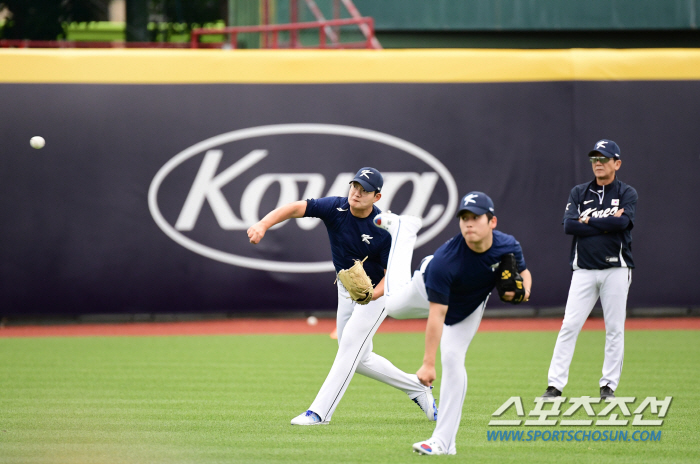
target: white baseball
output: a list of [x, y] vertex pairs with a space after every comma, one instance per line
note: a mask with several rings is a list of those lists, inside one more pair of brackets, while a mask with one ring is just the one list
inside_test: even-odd
[[45, 141], [43, 137], [39, 136], [35, 136], [30, 139], [30, 146], [36, 149], [40, 149], [44, 147], [45, 145]]
[[307, 324], [311, 326], [314, 326], [318, 324], [318, 320], [315, 316], [311, 316], [307, 318]]

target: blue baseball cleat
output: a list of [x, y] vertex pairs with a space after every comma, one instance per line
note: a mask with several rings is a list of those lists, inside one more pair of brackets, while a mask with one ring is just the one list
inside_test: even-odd
[[422, 393], [416, 397], [411, 399], [421, 408], [421, 410], [425, 413], [427, 418], [432, 421], [436, 421], [438, 412], [435, 400], [432, 394], [432, 385]]
[[330, 422], [321, 420], [320, 416], [316, 413], [308, 409], [306, 412], [298, 416], [291, 420], [291, 425], [326, 425]]

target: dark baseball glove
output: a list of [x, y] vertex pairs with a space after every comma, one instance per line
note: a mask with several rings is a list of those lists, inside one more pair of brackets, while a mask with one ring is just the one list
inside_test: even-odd
[[354, 265], [348, 269], [342, 270], [338, 273], [338, 278], [348, 292], [351, 299], [359, 304], [364, 305], [368, 304], [372, 300], [373, 292], [373, 286], [371, 280], [364, 269], [362, 264], [366, 258], [361, 261], [356, 259]]
[[[502, 301], [514, 304], [519, 304], [524, 300], [525, 294], [525, 290], [523, 284], [523, 280], [517, 269], [516, 260], [514, 254], [510, 253], [503, 256], [497, 269], [498, 279], [496, 286], [497, 290]], [[515, 295], [511, 301], [504, 300], [505, 292], [515, 292]]]

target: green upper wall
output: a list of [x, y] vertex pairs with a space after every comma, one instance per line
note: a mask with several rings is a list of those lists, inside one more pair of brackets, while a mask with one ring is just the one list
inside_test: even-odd
[[[700, 11], [700, 0], [353, 0], [363, 16], [374, 17], [377, 30], [472, 31], [590, 30], [697, 30]], [[332, 3], [319, 0], [316, 4]], [[288, 2], [280, 1], [280, 7]]]
[[[552, 48], [700, 48], [700, 32], [697, 28], [700, 0], [353, 0], [362, 16], [372, 16], [375, 20], [378, 39], [384, 48], [521, 48], [525, 49]], [[260, 0], [234, 0], [234, 25], [258, 24]], [[67, 38], [75, 40], [123, 40], [123, 23], [117, 36], [110, 38], [96, 28], [97, 23], [70, 26]], [[289, 0], [278, 0], [272, 3], [271, 15], [279, 23], [287, 23], [289, 19]], [[240, 47], [255, 48], [259, 47], [259, 34], [241, 34], [238, 38]], [[345, 41], [362, 39], [356, 26], [343, 28], [342, 36]], [[325, 17], [333, 18], [332, 0], [315, 0]], [[313, 16], [303, 0], [298, 0], [301, 21], [314, 21]], [[314, 30], [300, 34], [308, 45], [317, 40], [318, 32]], [[188, 33], [169, 37], [174, 41], [189, 41]], [[210, 37], [204, 40], [221, 41], [222, 37]], [[280, 40], [284, 42], [289, 37], [281, 33]], [[348, 17], [347, 11], [342, 7], [342, 17]]]

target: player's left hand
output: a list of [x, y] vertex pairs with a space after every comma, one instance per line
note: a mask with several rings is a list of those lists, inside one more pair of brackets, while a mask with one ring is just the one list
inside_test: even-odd
[[501, 300], [513, 304], [518, 304], [526, 300], [527, 293], [523, 284], [523, 279], [517, 269], [517, 264], [514, 254], [510, 253], [503, 256], [496, 271], [498, 275], [498, 279], [496, 283], [496, 288]]
[[355, 264], [348, 269], [341, 270], [337, 276], [348, 293], [350, 298], [357, 303], [361, 305], [365, 305], [372, 301], [373, 293], [374, 289], [370, 278], [367, 274], [363, 267], [363, 262], [368, 258], [366, 257], [361, 261], [355, 259]]
[[[511, 302], [515, 296], [515, 292], [511, 291], [507, 291], [509, 292], [505, 292], [503, 297], [502, 300], [506, 302]], [[529, 292], [526, 288], [525, 293], [525, 295], [523, 301], [528, 301], [529, 299]]]

